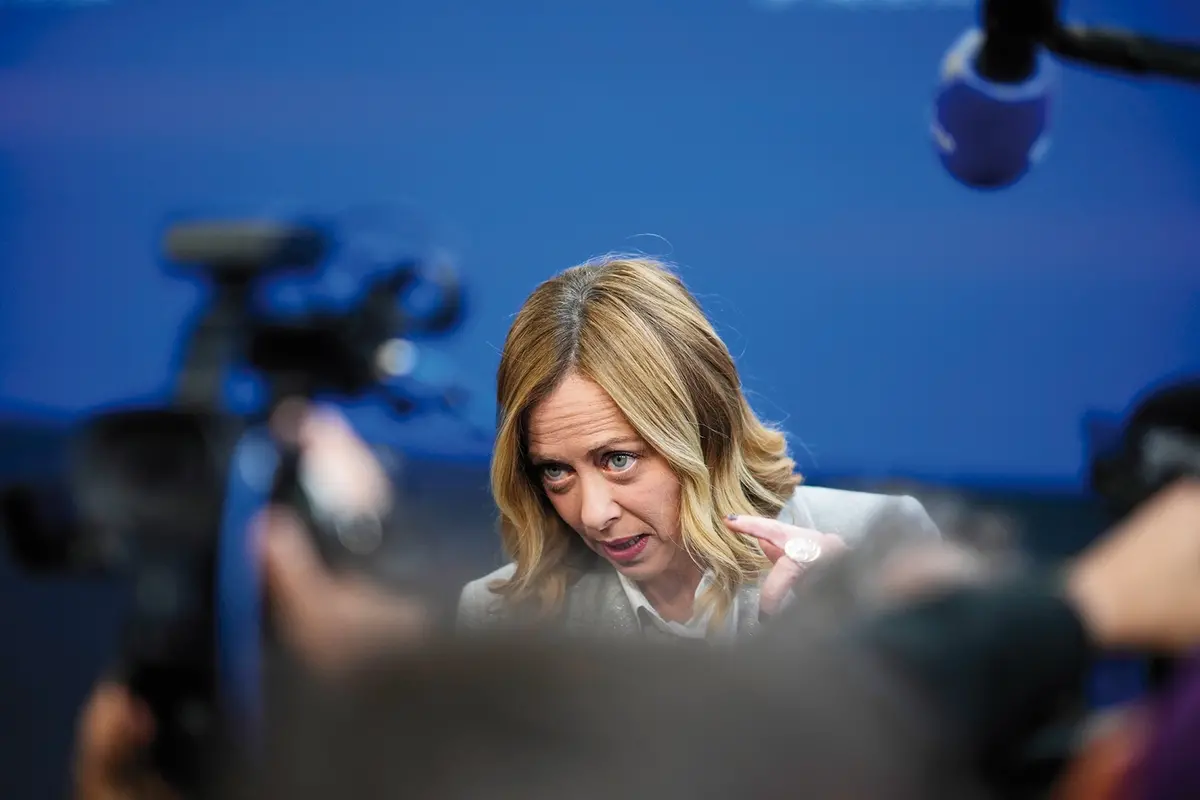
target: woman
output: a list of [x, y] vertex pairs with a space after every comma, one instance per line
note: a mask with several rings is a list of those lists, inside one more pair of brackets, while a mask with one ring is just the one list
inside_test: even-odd
[[539, 286], [523, 305], [506, 339], [498, 375], [499, 424], [492, 462], [492, 491], [501, 513], [501, 540], [512, 563], [464, 587], [458, 620], [467, 629], [524, 621], [552, 620], [574, 631], [667, 634], [728, 640], [749, 632], [786, 603], [793, 585], [811, 564], [857, 541], [868, 527], [881, 523], [937, 537], [935, 526], [916, 499], [800, 486], [783, 434], [761, 422], [747, 403], [732, 357], [696, 301], [677, 276], [659, 262], [644, 258], [609, 257], [569, 269]]

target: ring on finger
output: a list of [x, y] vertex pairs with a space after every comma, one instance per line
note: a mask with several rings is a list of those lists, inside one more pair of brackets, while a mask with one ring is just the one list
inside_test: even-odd
[[822, 549], [819, 543], [806, 537], [801, 536], [790, 539], [786, 542], [783, 548], [784, 555], [794, 562], [802, 566], [809, 566], [821, 556]]

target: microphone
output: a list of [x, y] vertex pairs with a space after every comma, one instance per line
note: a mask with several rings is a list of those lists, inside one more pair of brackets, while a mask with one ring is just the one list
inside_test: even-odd
[[1056, 4], [1048, 0], [984, 0], [983, 27], [967, 30], [944, 55], [931, 130], [933, 143], [943, 165], [957, 181], [975, 189], [999, 189], [1013, 184], [1044, 156], [1050, 145], [1051, 96], [1058, 82], [1058, 66], [1041, 43], [1056, 24]]
[[1045, 155], [1050, 145], [1051, 98], [1058, 84], [1059, 66], [1052, 56], [1114, 72], [1142, 76], [1153, 75], [1200, 83], [1200, 46], [1167, 41], [1123, 31], [1061, 24], [1058, 19], [1059, 0], [982, 0], [982, 26], [967, 30], [943, 57], [931, 131], [936, 153], [951, 176], [971, 189], [999, 189], [1014, 184]]

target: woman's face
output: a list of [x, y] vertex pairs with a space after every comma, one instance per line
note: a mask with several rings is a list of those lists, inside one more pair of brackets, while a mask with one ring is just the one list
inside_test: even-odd
[[605, 391], [591, 381], [571, 372], [553, 393], [531, 410], [528, 449], [534, 473], [560, 517], [583, 538], [586, 544], [632, 580], [647, 581], [664, 573], [678, 557], [680, 484], [665, 460], [640, 439]]

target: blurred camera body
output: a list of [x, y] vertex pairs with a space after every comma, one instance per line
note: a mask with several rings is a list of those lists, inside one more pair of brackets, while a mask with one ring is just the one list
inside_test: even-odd
[[[215, 221], [177, 225], [167, 232], [162, 247], [172, 267], [201, 279], [209, 287], [208, 298], [182, 339], [183, 351], [171, 402], [161, 407], [117, 409], [84, 419], [71, 438], [65, 470], [51, 482], [7, 487], [0, 495], [0, 523], [17, 562], [29, 571], [62, 575], [115, 574], [132, 585], [132, 606], [124, 626], [119, 669], [133, 691], [147, 701], [156, 718], [158, 731], [151, 755], [163, 778], [184, 792], [203, 786], [213, 759], [244, 743], [245, 710], [223, 707], [220, 682], [222, 575], [253, 575], [254, 569], [222, 570], [222, 558], [250, 559], [248, 547], [221, 547], [233, 456], [248, 429], [263, 423], [281, 401], [319, 396], [357, 397], [381, 389], [388, 378], [381, 355], [401, 336], [447, 334], [462, 320], [462, 291], [453, 273], [443, 268], [431, 274], [412, 260], [384, 266], [378, 276], [364, 283], [353, 303], [314, 305], [299, 313], [272, 313], [260, 302], [264, 283], [283, 277], [315, 274], [334, 246], [330, 232], [318, 225]], [[330, 564], [356, 561], [341, 535], [327, 535], [330, 515], [313, 506], [298, 472], [299, 453], [281, 446], [271, 498], [294, 507], [317, 537], [317, 549]], [[231, 413], [224, 398], [228, 376], [234, 368], [254, 374], [265, 388], [263, 406], [247, 414]], [[421, 317], [405, 309], [405, 293], [432, 284], [440, 299]], [[423, 410], [410, 396], [384, 397], [402, 414]], [[269, 636], [269, 619], [254, 619], [242, 626]], [[266, 606], [246, 603], [247, 614]]]

